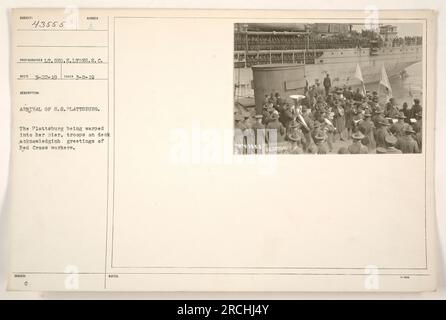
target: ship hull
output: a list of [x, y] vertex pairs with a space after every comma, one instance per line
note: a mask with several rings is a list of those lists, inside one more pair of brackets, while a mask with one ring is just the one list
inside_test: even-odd
[[[310, 86], [317, 80], [322, 81], [326, 74], [329, 74], [332, 82], [332, 86], [355, 86], [361, 84], [360, 80], [355, 77], [356, 67], [359, 63], [363, 77], [364, 83], [371, 83], [380, 81], [382, 64], [385, 67], [388, 77], [399, 75], [405, 68], [422, 60], [422, 50], [421, 46], [406, 46], [404, 47], [396, 47], [380, 48], [375, 55], [370, 55], [370, 49], [366, 48], [362, 49], [340, 49], [324, 50], [324, 53], [312, 64], [305, 65], [305, 74]], [[234, 80], [236, 84], [240, 84], [238, 96], [249, 95], [251, 90], [252, 73], [251, 68], [236, 68], [234, 71]], [[271, 88], [273, 92], [277, 88]]]

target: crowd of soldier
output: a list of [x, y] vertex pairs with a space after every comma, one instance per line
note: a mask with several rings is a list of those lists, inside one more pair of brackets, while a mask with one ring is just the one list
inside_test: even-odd
[[[310, 37], [306, 35], [295, 35], [274, 34], [270, 35], [250, 35], [247, 40], [245, 37], [238, 37], [235, 42], [235, 50], [247, 50], [246, 45], [249, 50], [298, 50], [331, 49], [354, 48], [360, 47], [365, 48], [370, 46], [370, 38], [360, 36], [354, 37], [346, 37], [341, 34], [328, 37], [323, 37], [320, 35], [313, 35]], [[394, 47], [406, 45], [421, 45], [422, 37], [407, 37], [397, 37], [391, 40], [391, 45]], [[383, 38], [377, 37], [376, 39], [381, 46], [383, 42]]]
[[[347, 154], [388, 153], [419, 153], [422, 149], [422, 108], [418, 99], [414, 99], [414, 103], [410, 109], [406, 103], [400, 108], [393, 97], [384, 106], [380, 106], [377, 92], [367, 92], [363, 94], [360, 89], [354, 91], [351, 87], [337, 88], [331, 88], [331, 82], [328, 74], [322, 84], [318, 81], [305, 89], [305, 95], [298, 99], [282, 98], [279, 93], [265, 95], [262, 111], [252, 116], [247, 113], [243, 114], [238, 112], [234, 114], [235, 128], [234, 145], [236, 154], [257, 153], [326, 154], [330, 153]], [[334, 145], [346, 145], [338, 148]], [[336, 143], [343, 140], [342, 144]]]

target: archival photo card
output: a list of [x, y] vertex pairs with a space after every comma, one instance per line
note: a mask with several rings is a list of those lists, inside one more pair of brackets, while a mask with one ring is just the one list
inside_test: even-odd
[[61, 8], [57, 9], [16, 9], [11, 12], [11, 162], [8, 212], [11, 220], [9, 289], [32, 291], [164, 291], [269, 292], [324, 291], [427, 291], [436, 289], [436, 231], [434, 185], [435, 79], [435, 14], [430, 11], [312, 11], [286, 10], [182, 10]]
[[426, 67], [423, 63], [423, 24], [415, 22], [374, 23], [311, 23], [300, 20], [295, 23], [234, 23], [234, 153], [239, 154], [265, 154], [269, 153], [290, 154], [402, 154], [423, 153], [423, 71]]

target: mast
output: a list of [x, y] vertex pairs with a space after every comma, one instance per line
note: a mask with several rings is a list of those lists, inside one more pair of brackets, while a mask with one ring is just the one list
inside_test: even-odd
[[307, 32], [307, 38], [305, 44], [303, 60], [304, 68], [304, 75], [306, 75], [306, 53], [308, 49], [309, 45], [309, 35]]

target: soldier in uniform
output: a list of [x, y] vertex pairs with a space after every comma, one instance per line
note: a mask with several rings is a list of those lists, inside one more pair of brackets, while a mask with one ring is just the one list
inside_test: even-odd
[[364, 115], [365, 119], [358, 124], [358, 128], [365, 136], [365, 137], [362, 142], [365, 146], [367, 146], [369, 152], [376, 148], [376, 144], [375, 140], [374, 135], [375, 126], [371, 119], [371, 114], [367, 111]]
[[345, 110], [342, 105], [340, 101], [341, 100], [337, 100], [335, 104], [334, 110], [334, 126], [336, 127], [336, 131], [339, 135], [339, 139], [344, 142], [345, 118]]
[[412, 110], [410, 109], [408, 109], [408, 105], [407, 102], [404, 102], [402, 107], [402, 111], [401, 111], [402, 113], [405, 117], [405, 122], [408, 123], [409, 123], [410, 119], [412, 116]]
[[314, 126], [314, 122], [310, 115], [311, 110], [303, 108], [302, 111], [302, 118], [306, 125], [305, 127], [302, 123], [302, 125], [301, 129], [303, 134], [303, 146], [305, 152], [307, 149], [313, 142], [311, 134]]
[[336, 129], [332, 122], [332, 116], [324, 112], [322, 115], [321, 129], [323, 130], [326, 136], [326, 141], [328, 146], [329, 152], [332, 152], [333, 148], [334, 138], [334, 133]]
[[421, 113], [422, 113], [422, 106], [420, 104], [420, 100], [416, 98], [415, 100], [414, 98], [414, 103], [411, 109], [411, 118], [415, 118], [416, 114]]
[[390, 127], [390, 132], [398, 137], [399, 137], [405, 134], [404, 133], [403, 130], [406, 124], [404, 120], [406, 118], [403, 113], [398, 113], [396, 116], [398, 119], [399, 120]]
[[284, 110], [280, 113], [279, 120], [283, 125], [285, 127], [287, 127], [288, 123], [293, 120], [294, 115], [293, 114], [290, 104], [289, 105], [288, 103], [284, 105]]
[[324, 77], [323, 83], [325, 90], [325, 96], [328, 96], [330, 91], [331, 85], [331, 80], [328, 73], [327, 74], [325, 78]]
[[[284, 137], [286, 130], [284, 126], [279, 121], [279, 115], [277, 111], [274, 111], [271, 118], [273, 120], [267, 124], [266, 128], [268, 129], [268, 133], [267, 137], [268, 143], [272, 143], [277, 142], [277, 144], [282, 142], [284, 141]], [[276, 142], [272, 140], [273, 136], [271, 134], [271, 130], [275, 130], [275, 135], [277, 139]]]
[[353, 100], [354, 99], [348, 98], [346, 102], [345, 103], [344, 108], [345, 122], [345, 126], [347, 130], [347, 135], [346, 140], [350, 139], [353, 128], [353, 119], [352, 121], [354, 111]]
[[382, 116], [381, 117], [377, 119], [377, 128], [375, 131], [375, 138], [376, 146], [379, 147], [386, 147], [385, 137], [390, 134], [390, 133], [388, 129], [390, 125], [387, 119]]
[[348, 147], [348, 151], [352, 154], [367, 154], [368, 152], [368, 148], [362, 144], [362, 138], [363, 140], [365, 136], [358, 130], [352, 136], [353, 141], [351, 145]]
[[363, 96], [361, 92], [360, 93], [360, 88], [357, 88], [353, 95], [353, 99], [356, 101], [361, 101], [363, 98]]
[[400, 149], [404, 154], [413, 153], [419, 153], [419, 148], [417, 143], [412, 136], [415, 132], [412, 127], [412, 126], [406, 124], [405, 128], [404, 129], [404, 135], [398, 138], [398, 141], [396, 145], [396, 148]]
[[412, 126], [414, 130], [416, 133], [414, 137], [418, 144], [418, 146], [421, 153], [422, 147], [422, 113], [420, 112], [415, 115], [416, 122], [412, 125]]
[[373, 111], [372, 120], [376, 128], [377, 126], [378, 128], [378, 124], [377, 123], [379, 119], [383, 117], [384, 110], [383, 112], [383, 110], [378, 104]]
[[358, 125], [363, 119], [362, 107], [360, 105], [356, 104], [355, 108], [353, 110], [353, 114], [351, 122], [352, 124], [352, 132], [356, 132], [358, 129]]
[[316, 134], [320, 132], [324, 133], [323, 132], [323, 130], [321, 128], [321, 123], [319, 121], [315, 120], [313, 123], [312, 131], [311, 132], [311, 137], [313, 142], [315, 139]]
[[329, 152], [328, 147], [325, 141], [326, 137], [323, 131], [319, 131], [314, 137], [315, 149], [313, 149], [313, 153], [315, 150], [317, 154], [326, 154]]
[[267, 107], [265, 108], [264, 106], [262, 114], [263, 116], [262, 122], [265, 126], [270, 122], [272, 121], [272, 114], [274, 111], [274, 109], [272, 103], [269, 103]]
[[311, 109], [313, 107], [314, 103], [315, 96], [316, 94], [314, 85], [310, 86], [308, 93], [308, 105]]
[[414, 131], [418, 133], [420, 131], [422, 131], [422, 114], [421, 112], [414, 115], [415, 121], [416, 122], [412, 124]]
[[299, 128], [300, 124], [296, 121], [292, 121], [289, 126], [287, 134], [286, 139], [290, 144], [288, 148], [288, 153], [291, 154], [302, 154], [304, 153], [301, 142], [302, 142], [302, 134]]
[[315, 79], [315, 84], [314, 91], [316, 100], [318, 95], [319, 96], [324, 95], [325, 91], [324, 90], [320, 85], [320, 83], [318, 79]]
[[276, 105], [275, 106], [277, 110], [277, 107], [281, 107], [283, 105], [283, 101], [279, 93], [277, 91], [275, 94]]
[[377, 107], [381, 107], [379, 105], [379, 100], [378, 96], [373, 96], [372, 99], [372, 103], [374, 107], [375, 110]]
[[385, 115], [390, 118], [396, 118], [396, 117], [399, 113], [399, 111], [394, 98], [390, 98], [390, 99], [386, 106], [386, 110]]
[[344, 94], [344, 96], [345, 96], [347, 100], [353, 99], [354, 93], [351, 86], [349, 86], [347, 90]]
[[386, 145], [386, 153], [389, 154], [402, 154], [401, 150], [397, 149], [395, 146], [398, 140], [394, 135], [390, 134], [388, 135], [387, 135], [385, 139]]
[[269, 102], [273, 104], [273, 107], [276, 103], [276, 99], [273, 93], [271, 91], [270, 95]]
[[264, 98], [263, 105], [262, 103], [263, 107], [270, 105], [269, 104], [269, 97], [267, 93]]

